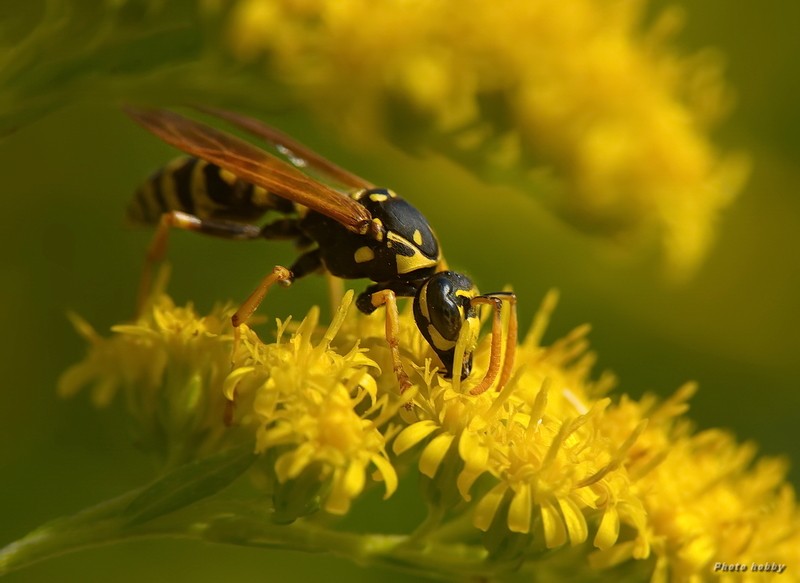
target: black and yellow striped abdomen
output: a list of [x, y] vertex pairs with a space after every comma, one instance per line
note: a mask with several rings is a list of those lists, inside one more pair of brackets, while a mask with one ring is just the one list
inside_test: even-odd
[[146, 180], [136, 192], [128, 208], [127, 217], [131, 222], [138, 224], [156, 224], [164, 212], [179, 211], [204, 219], [220, 219], [245, 223], [257, 222], [269, 209], [284, 214], [293, 214], [297, 210], [292, 202], [268, 192], [264, 189], [242, 180], [222, 168], [195, 157], [180, 157], [158, 170]]

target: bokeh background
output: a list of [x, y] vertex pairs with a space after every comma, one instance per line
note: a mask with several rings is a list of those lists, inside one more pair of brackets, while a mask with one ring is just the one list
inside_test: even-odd
[[[637, 260], [564, 224], [523, 192], [488, 184], [441, 157], [410, 157], [382, 143], [370, 148], [353, 148], [301, 110], [259, 111], [260, 115], [350, 169], [400, 192], [423, 210], [437, 230], [453, 266], [468, 271], [485, 291], [511, 283], [519, 295], [522, 323], [529, 322], [546, 290], [559, 288], [562, 299], [546, 338], [554, 339], [586, 321], [593, 325], [591, 340], [599, 356], [597, 370], [612, 369], [620, 378], [618, 391], [638, 396], [649, 390], [667, 396], [687, 379], [700, 382], [689, 413], [699, 428], [722, 427], [759, 444], [762, 454], [788, 456], [793, 462], [789, 479], [800, 485], [800, 259], [800, 168], [800, 124], [797, 65], [800, 43], [796, 30], [800, 7], [790, 3], [743, 3], [734, 10], [722, 0], [686, 4], [688, 18], [679, 42], [689, 50], [713, 45], [727, 57], [727, 77], [736, 93], [736, 110], [714, 139], [722, 148], [749, 151], [754, 169], [744, 193], [719, 219], [717, 241], [697, 274], [682, 284], [669, 283], [657, 263]], [[33, 103], [30, 118], [19, 117], [18, 129], [0, 140], [0, 182], [3, 192], [0, 301], [4, 324], [0, 347], [0, 546], [15, 540], [49, 519], [73, 512], [149, 481], [155, 468], [130, 442], [122, 405], [98, 413], [83, 396], [64, 401], [54, 394], [58, 375], [83, 355], [84, 347], [64, 316], [67, 310], [77, 311], [102, 331], [131, 314], [139, 271], [150, 232], [123, 228], [122, 218], [127, 201], [140, 180], [172, 155], [171, 150], [132, 124], [117, 109], [124, 86], [108, 94], [93, 92], [89, 83], [72, 85], [61, 106], [45, 114]], [[359, 567], [332, 557], [203, 545], [178, 541], [140, 541], [63, 556], [7, 577], [6, 581], [168, 581], [179, 578], [196, 581], [309, 581], [345, 578], [351, 581], [406, 581], [406, 575]], [[179, 233], [172, 238], [170, 256], [174, 269], [169, 289], [178, 301], [192, 300], [203, 310], [218, 300], [244, 298], [265, 271], [294, 257], [290, 245], [225, 242]], [[322, 278], [311, 278], [270, 296], [263, 314], [303, 314], [312, 303], [327, 303]], [[389, 506], [374, 506], [390, 523], [414, 506], [414, 476], [410, 476]], [[254, 83], [246, 101], [251, 113], [263, 86]], [[57, 75], [40, 91], [60, 91]], [[154, 93], [156, 100], [169, 100], [169, 85]], [[3, 8], [0, 23], [12, 17], [10, 7]], [[32, 10], [31, 22], [42, 16]]]

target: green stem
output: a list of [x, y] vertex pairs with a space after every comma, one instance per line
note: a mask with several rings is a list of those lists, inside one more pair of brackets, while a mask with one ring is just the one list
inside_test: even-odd
[[43, 525], [22, 538], [0, 549], [0, 576], [12, 571], [20, 569], [42, 560], [87, 548], [118, 542], [135, 534], [121, 530], [123, 519], [120, 514], [137, 495], [140, 491], [134, 491], [85, 510], [69, 517], [61, 518]]
[[245, 546], [262, 547], [319, 553], [326, 552], [351, 560], [358, 564], [381, 566], [416, 574], [445, 579], [462, 579], [492, 572], [498, 567], [486, 562], [486, 550], [467, 545], [426, 543], [415, 545], [407, 535], [367, 534], [333, 531], [307, 520], [299, 520], [290, 525], [278, 525], [271, 522], [268, 511], [254, 511], [254, 503], [215, 498], [200, 502], [143, 524], [133, 524], [124, 512], [141, 492], [134, 491], [74, 515], [48, 523], [0, 551], [0, 576], [50, 558], [67, 553], [120, 542], [133, 538], [152, 538], [169, 537]]
[[497, 566], [486, 562], [486, 551], [479, 547], [456, 544], [440, 545], [427, 542], [423, 544], [412, 544], [412, 535], [400, 535], [333, 531], [319, 526], [307, 520], [299, 520], [290, 525], [277, 525], [257, 517], [240, 513], [229, 513], [225, 515], [219, 515], [205, 526], [202, 538], [213, 542], [251, 546], [299, 550], [309, 552], [327, 552], [350, 560], [361, 565], [381, 566], [428, 577], [461, 580], [483, 574], [488, 575], [495, 571]]

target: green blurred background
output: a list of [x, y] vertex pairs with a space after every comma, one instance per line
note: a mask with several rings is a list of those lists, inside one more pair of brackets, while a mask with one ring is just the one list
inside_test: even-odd
[[[559, 287], [562, 299], [546, 338], [551, 341], [582, 322], [590, 322], [600, 369], [610, 368], [620, 376], [619, 391], [638, 396], [647, 390], [667, 395], [688, 379], [701, 383], [689, 413], [700, 428], [729, 427], [743, 440], [756, 440], [762, 453], [792, 457], [791, 480], [800, 484], [800, 347], [797, 338], [800, 327], [800, 201], [795, 193], [799, 183], [800, 123], [796, 61], [800, 48], [796, 27], [800, 5], [744, 3], [733, 10], [722, 0], [690, 6], [682, 43], [688, 50], [712, 45], [728, 56], [728, 78], [738, 95], [736, 111], [717, 139], [724, 149], [747, 149], [754, 158], [754, 173], [744, 194], [720, 220], [718, 241], [698, 274], [683, 286], [666, 285], [657, 266], [636, 262], [560, 223], [524, 194], [483, 184], [443, 159], [411, 159], [384, 146], [356, 153], [297, 111], [266, 118], [342, 164], [403, 194], [423, 210], [437, 230], [453, 266], [468, 271], [485, 291], [512, 283], [519, 295], [522, 322], [529, 322], [546, 290]], [[58, 374], [82, 357], [85, 348], [64, 317], [68, 309], [77, 311], [102, 331], [131, 314], [140, 266], [150, 233], [122, 228], [122, 215], [137, 182], [170, 157], [170, 149], [130, 123], [104, 95], [77, 92], [70, 104], [21, 128], [0, 142], [0, 173], [3, 195], [0, 298], [6, 324], [0, 351], [3, 385], [0, 413], [0, 546], [18, 538], [45, 521], [77, 510], [149, 481], [155, 468], [129, 441], [122, 406], [98, 413], [83, 396], [65, 402], [54, 395]], [[179, 577], [199, 582], [295, 580], [405, 581], [409, 576], [358, 567], [336, 558], [168, 541], [145, 541], [71, 554], [8, 576], [7, 581], [169, 581]], [[243, 299], [266, 270], [293, 257], [290, 246], [223, 242], [177, 232], [169, 252], [174, 268], [170, 289], [177, 301], [193, 300], [203, 310], [219, 299]], [[312, 303], [325, 303], [324, 281], [315, 277], [270, 297], [263, 314], [303, 314]], [[391, 524], [415, 504], [413, 475], [390, 506], [374, 506]]]

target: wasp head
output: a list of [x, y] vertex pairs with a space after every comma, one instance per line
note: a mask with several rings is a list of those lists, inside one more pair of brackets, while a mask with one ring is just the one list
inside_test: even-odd
[[414, 315], [417, 325], [423, 336], [437, 354], [445, 367], [445, 378], [452, 378], [454, 365], [456, 344], [464, 326], [467, 325], [472, 336], [467, 343], [460, 373], [462, 381], [468, 376], [472, 367], [472, 355], [477, 338], [479, 324], [476, 310], [470, 302], [479, 293], [472, 281], [464, 275], [449, 271], [444, 271], [435, 274], [419, 288], [414, 301]]

